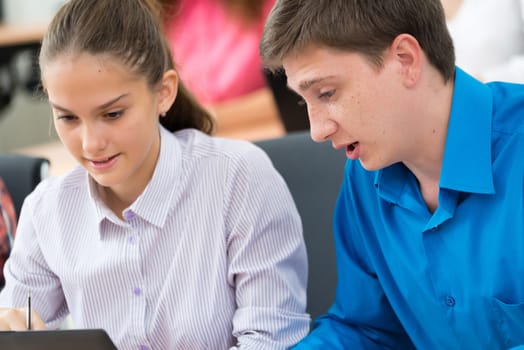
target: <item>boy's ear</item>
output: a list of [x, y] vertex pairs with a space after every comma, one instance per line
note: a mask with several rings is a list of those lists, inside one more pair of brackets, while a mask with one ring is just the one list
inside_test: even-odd
[[400, 73], [403, 79], [403, 82], [406, 87], [411, 87], [419, 81], [421, 74], [423, 59], [423, 51], [415, 37], [409, 34], [399, 34], [393, 41], [389, 49], [395, 60], [399, 63], [401, 68]]
[[161, 115], [165, 113], [170, 109], [176, 98], [178, 90], [178, 75], [175, 70], [171, 69], [164, 73], [161, 83], [159, 91], [158, 114]]

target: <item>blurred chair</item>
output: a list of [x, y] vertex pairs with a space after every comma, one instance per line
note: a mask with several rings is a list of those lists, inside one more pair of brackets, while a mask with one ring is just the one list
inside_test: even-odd
[[293, 132], [281, 138], [256, 142], [268, 155], [286, 182], [294, 199], [303, 222], [304, 236], [308, 254], [309, 272], [307, 295], [307, 311], [313, 319], [326, 312], [333, 302], [337, 281], [335, 252], [333, 240], [332, 220], [336, 201], [343, 176], [343, 170], [346, 159], [344, 152], [334, 150], [328, 142], [317, 144], [312, 141], [307, 131]]
[[0, 154], [0, 176], [3, 180], [10, 195], [13, 201], [18, 219], [23, 202], [26, 196], [33, 191], [37, 184], [43, 179], [48, 176], [49, 170], [49, 161], [44, 158], [23, 155], [13, 154]]

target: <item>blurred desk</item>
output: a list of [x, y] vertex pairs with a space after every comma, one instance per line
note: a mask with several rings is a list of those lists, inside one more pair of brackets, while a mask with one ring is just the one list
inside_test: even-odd
[[11, 52], [21, 49], [19, 48], [35, 47], [39, 47], [46, 30], [48, 24], [30, 25], [32, 26], [24, 25], [19, 25], [0, 23], [0, 51], [2, 54], [0, 57], [4, 57], [4, 52]]
[[51, 141], [51, 142], [18, 149], [13, 151], [15, 153], [47, 158], [50, 162], [50, 175], [55, 176], [62, 175], [74, 167], [77, 163], [76, 161], [62, 144], [60, 141]]
[[6, 24], [0, 22], [0, 73], [8, 73], [3, 75], [4, 79], [3, 83], [0, 87], [0, 109], [7, 106], [11, 101], [13, 94], [19, 83], [17, 74], [14, 63], [14, 60], [17, 54], [23, 51], [28, 50], [38, 51], [43, 37], [47, 28], [47, 24], [24, 25]]
[[285, 131], [281, 123], [273, 122], [265, 122], [261, 123], [243, 124], [228, 127], [225, 129], [219, 129], [215, 132], [214, 136], [237, 139], [240, 139], [252, 141], [257, 141], [281, 137], [285, 135]]
[[32, 26], [24, 25], [17, 25], [0, 23], [0, 65], [4, 65], [9, 64], [16, 54], [23, 50], [32, 49], [39, 49], [43, 37], [47, 28], [47, 24], [31, 25]]

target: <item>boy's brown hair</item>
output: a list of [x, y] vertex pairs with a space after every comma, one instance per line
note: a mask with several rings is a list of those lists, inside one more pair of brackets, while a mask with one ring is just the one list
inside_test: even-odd
[[362, 53], [376, 68], [381, 66], [383, 52], [399, 34], [406, 33], [416, 38], [431, 63], [442, 75], [446, 81], [454, 77], [455, 63], [453, 43], [447, 28], [444, 12], [440, 0], [277, 0], [266, 22], [260, 48], [262, 58], [268, 68], [274, 71], [281, 67], [283, 58], [291, 54], [299, 54], [302, 49], [312, 44], [348, 51]]

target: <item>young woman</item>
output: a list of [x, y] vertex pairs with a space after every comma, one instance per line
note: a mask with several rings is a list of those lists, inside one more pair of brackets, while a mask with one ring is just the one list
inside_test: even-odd
[[240, 348], [286, 349], [296, 343], [307, 333], [310, 318], [304, 313], [307, 264], [299, 217], [287, 187], [264, 153], [250, 143], [214, 138], [207, 135], [212, 129], [211, 118], [189, 95], [179, 80], [153, 4], [146, 0], [71, 0], [61, 8], [52, 22], [43, 41], [40, 59], [43, 86], [49, 99], [58, 136], [81, 166], [63, 176], [46, 180], [27, 199], [22, 210], [14, 247], [5, 269], [6, 286], [0, 295], [0, 329], [25, 329], [25, 308], [27, 293], [32, 292], [33, 329], [56, 328], [69, 313], [76, 327], [105, 329], [119, 349], [217, 349]]

